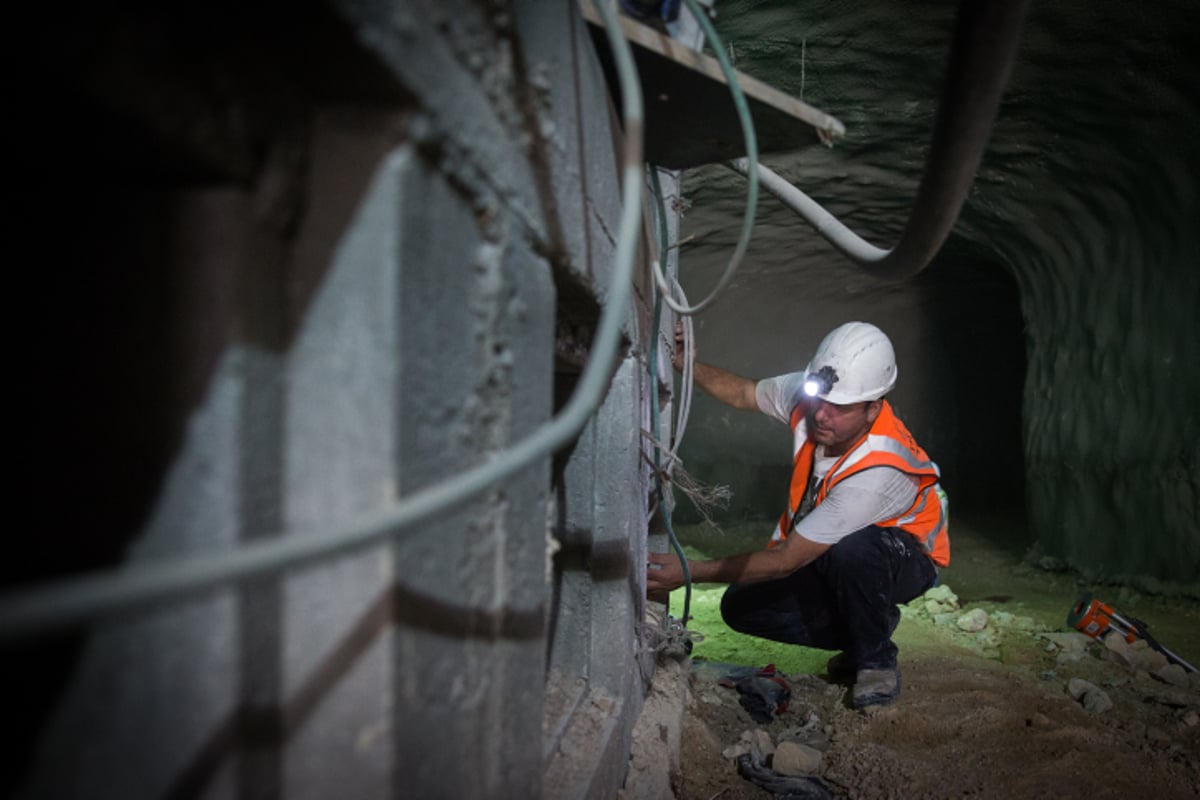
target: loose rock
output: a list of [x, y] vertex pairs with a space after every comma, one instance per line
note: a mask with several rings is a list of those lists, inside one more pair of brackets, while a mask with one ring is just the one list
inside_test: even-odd
[[1080, 700], [1088, 691], [1099, 690], [1096, 686], [1090, 682], [1080, 678], [1072, 678], [1068, 681], [1067, 690], [1074, 700]]
[[1111, 709], [1113, 704], [1109, 696], [1104, 691], [1097, 688], [1095, 691], [1089, 691], [1083, 696], [1082, 703], [1084, 709], [1090, 713], [1097, 714], [1103, 713]]
[[1043, 635], [1050, 643], [1047, 649], [1051, 651], [1056, 647], [1059, 651], [1056, 658], [1056, 666], [1060, 667], [1081, 660], [1085, 655], [1088, 647], [1093, 639], [1079, 632], [1070, 632], [1068, 633], [1048, 633]]
[[747, 754], [751, 753], [751, 747], [749, 742], [740, 741], [727, 747], [722, 752], [722, 756], [727, 759], [735, 760], [741, 755]]
[[1149, 726], [1146, 731], [1146, 738], [1152, 746], [1158, 749], [1166, 749], [1170, 747], [1172, 743], [1171, 737], [1167, 732], [1160, 728], [1155, 726]]
[[806, 775], [815, 773], [819, 769], [822, 758], [822, 753], [814, 748], [797, 742], [787, 741], [780, 743], [776, 749], [771, 766], [775, 771], [785, 775]]
[[959, 608], [959, 599], [947, 585], [943, 584], [928, 590], [923, 597], [925, 612], [936, 619], [940, 614], [953, 612]]
[[750, 745], [750, 752], [756, 756], [756, 760], [760, 761], [765, 761], [766, 757], [774, 753], [776, 749], [770, 735], [767, 731], [760, 729], [744, 731], [741, 735], [740, 740]]
[[1111, 699], [1103, 690], [1088, 681], [1078, 678], [1072, 678], [1068, 683], [1067, 689], [1070, 695], [1076, 700], [1080, 702], [1084, 709], [1090, 713], [1099, 714], [1109, 710], [1114, 706]]
[[924, 596], [926, 600], [933, 600], [958, 607], [959, 600], [957, 596], [947, 584], [941, 584], [928, 590]]
[[[1134, 668], [1152, 674], [1169, 664], [1168, 660], [1164, 654], [1150, 647], [1146, 640], [1137, 640], [1128, 646], [1125, 656], [1130, 666]], [[1107, 639], [1119, 639], [1119, 636], [1110, 635]]]
[[1151, 674], [1169, 684], [1178, 687], [1186, 689], [1189, 688], [1189, 678], [1185, 669], [1178, 664], [1171, 663], [1166, 665], [1159, 669], [1152, 672]]
[[768, 732], [760, 729], [742, 731], [738, 742], [725, 748], [722, 752], [723, 758], [734, 759], [743, 754], [750, 754], [760, 763], [775, 751], [775, 746]]
[[988, 615], [985, 610], [976, 608], [970, 611], [958, 618], [956, 623], [959, 629], [968, 632], [979, 632], [985, 629], [988, 623]]
[[1174, 708], [1186, 708], [1200, 706], [1200, 696], [1195, 693], [1174, 688], [1163, 688], [1146, 692], [1147, 698], [1166, 706]]

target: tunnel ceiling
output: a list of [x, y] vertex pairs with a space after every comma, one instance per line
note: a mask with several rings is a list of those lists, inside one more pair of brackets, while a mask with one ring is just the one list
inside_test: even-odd
[[[1200, 112], [1194, 89], [1200, 84], [1200, 8], [1183, 1], [1140, 5], [1072, 0], [1031, 6], [1013, 75], [979, 177], [956, 234], [979, 241], [1014, 261], [1034, 249], [1056, 249], [1031, 231], [1030, 219], [1049, 216], [1104, 228], [1169, 214], [1195, 203], [1195, 175], [1200, 159], [1194, 135]], [[806, 141], [792, 154], [765, 160], [883, 248], [893, 244], [903, 229], [924, 164], [954, 25], [954, 2], [761, 2], [721, 0], [717, 24], [738, 68], [837, 116], [847, 127], [847, 136], [831, 149]], [[762, 215], [769, 225], [782, 210], [771, 207]], [[729, 178], [735, 204], [739, 179]], [[811, 238], [804, 229], [797, 234], [798, 245]]]
[[[1066, 236], [1048, 237], [1062, 224], [1086, 238], [1088, 233], [1145, 224], [1148, 232], [1189, 226], [1172, 224], [1179, 212], [1195, 207], [1200, 151], [1194, 140], [1200, 113], [1195, 87], [1200, 86], [1200, 7], [1186, 2], [1144, 4], [1074, 1], [1032, 4], [1013, 74], [978, 179], [955, 232], [1013, 263], [1027, 264], [1060, 256]], [[848, 135], [829, 150], [809, 140], [792, 153], [763, 159], [873, 242], [885, 248], [899, 240], [923, 169], [953, 28], [956, 4], [949, 2], [760, 2], [721, 0], [717, 24], [740, 69], [839, 117]], [[735, 238], [739, 223], [744, 187], [741, 179], [715, 167], [691, 182], [694, 213], [716, 212], [705, 226], [722, 244]], [[773, 202], [764, 202], [758, 238], [788, 236], [789, 255], [827, 254], [827, 246], [790, 212]], [[1050, 220], [1055, 225], [1030, 225], [1033, 220]]]

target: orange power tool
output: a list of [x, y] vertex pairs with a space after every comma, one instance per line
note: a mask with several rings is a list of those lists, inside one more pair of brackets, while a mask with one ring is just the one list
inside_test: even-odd
[[1151, 647], [1160, 652], [1170, 661], [1179, 665], [1190, 672], [1198, 672], [1197, 668], [1156, 641], [1149, 633], [1146, 624], [1138, 620], [1123, 616], [1114, 611], [1112, 607], [1095, 599], [1091, 593], [1083, 593], [1067, 617], [1068, 625], [1093, 638], [1100, 639], [1110, 630], [1119, 632], [1129, 644], [1141, 638]]

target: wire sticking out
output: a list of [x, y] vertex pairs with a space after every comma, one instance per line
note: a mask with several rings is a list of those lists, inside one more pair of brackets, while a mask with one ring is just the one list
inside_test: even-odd
[[688, 499], [707, 524], [715, 527], [716, 525], [711, 513], [714, 508], [727, 509], [733, 494], [729, 486], [721, 484], [711, 485], [705, 484], [697, 479], [679, 464], [671, 476], [673, 485], [681, 491]]
[[[707, 524], [716, 526], [711, 513], [713, 508], [727, 508], [733, 494], [729, 486], [721, 484], [711, 485], [701, 482], [684, 468], [682, 459], [664, 444], [656, 439], [651, 432], [642, 428], [641, 433], [643, 437], [651, 441], [660, 454], [668, 459], [666, 467], [655, 466], [654, 461], [643, 453], [643, 459], [653, 467], [658, 478], [680, 490], [689, 500]], [[653, 508], [658, 508], [657, 502]]]

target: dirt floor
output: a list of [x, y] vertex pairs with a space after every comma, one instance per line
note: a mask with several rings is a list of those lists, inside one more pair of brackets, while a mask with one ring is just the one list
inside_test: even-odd
[[[688, 800], [763, 798], [773, 796], [737, 774], [733, 751], [747, 731], [763, 730], [771, 739], [762, 749], [790, 740], [805, 743], [822, 753], [815, 772], [834, 798], [880, 798], [1200, 798], [1200, 675], [1162, 666], [1145, 648], [1107, 647], [1069, 629], [1066, 616], [1082, 591], [1092, 591], [1122, 614], [1142, 620], [1161, 643], [1193, 665], [1200, 664], [1200, 604], [1194, 600], [1155, 598], [1117, 587], [1096, 587], [1068, 573], [1049, 573], [1022, 563], [1020, 553], [992, 546], [980, 530], [960, 523], [956, 530], [954, 564], [943, 573], [943, 603], [916, 601], [906, 609], [895, 639], [901, 650], [902, 694], [893, 704], [864, 713], [847, 707], [846, 688], [827, 681], [820, 666], [830, 654], [796, 648], [800, 655], [731, 642], [710, 609], [719, 593], [696, 591], [692, 628], [709, 638], [697, 644], [691, 670], [676, 796]], [[756, 723], [739, 703], [739, 692], [716, 682], [736, 664], [763, 667], [765, 659], [790, 660], [785, 677], [792, 693], [786, 710], [765, 724]], [[975, 633], [960, 629], [959, 619], [980, 609], [988, 614], [987, 626]]]

